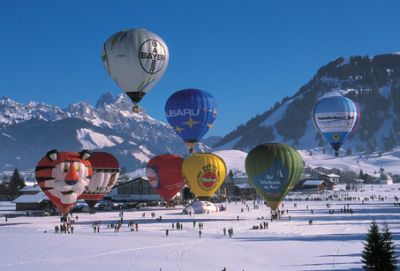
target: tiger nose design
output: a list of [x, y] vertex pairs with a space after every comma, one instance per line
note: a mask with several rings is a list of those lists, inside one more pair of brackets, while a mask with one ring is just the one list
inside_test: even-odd
[[79, 177], [74, 165], [72, 164], [65, 178], [65, 183], [68, 185], [73, 185], [77, 183], [79, 178]]

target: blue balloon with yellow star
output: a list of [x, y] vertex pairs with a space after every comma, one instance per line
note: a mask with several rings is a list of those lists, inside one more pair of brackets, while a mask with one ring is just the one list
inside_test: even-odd
[[215, 100], [209, 92], [197, 89], [183, 89], [172, 94], [168, 99], [165, 106], [165, 113], [168, 121], [178, 135], [183, 139], [192, 152], [194, 146], [208, 131], [212, 127], [217, 115], [217, 105]]

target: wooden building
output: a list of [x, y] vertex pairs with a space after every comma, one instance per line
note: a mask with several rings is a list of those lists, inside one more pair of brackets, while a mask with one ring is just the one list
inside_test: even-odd
[[23, 194], [21, 195], [14, 200], [12, 202], [16, 204], [16, 211], [39, 210], [46, 210], [50, 212], [55, 208], [54, 206], [48, 198], [41, 190], [41, 188], [37, 185], [35, 186], [29, 187], [25, 187], [19, 191]]
[[132, 180], [120, 183], [112, 189], [112, 191], [104, 198], [114, 201], [128, 202], [129, 201], [158, 201], [163, 200], [158, 194], [151, 186], [145, 177], [139, 177]]
[[328, 180], [311, 180], [307, 179], [309, 180], [303, 180], [298, 183], [292, 191], [296, 191], [309, 194], [320, 193], [321, 193], [326, 190], [333, 190], [334, 186], [334, 183]]

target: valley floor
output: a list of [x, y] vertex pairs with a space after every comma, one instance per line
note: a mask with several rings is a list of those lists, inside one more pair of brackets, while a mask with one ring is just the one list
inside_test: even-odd
[[[90, 214], [78, 213], [79, 218], [74, 227], [74, 234], [54, 234], [54, 227], [59, 224], [59, 217], [25, 217], [9, 218], [7, 222], [0, 217], [0, 270], [69, 270], [130, 270], [153, 271], [194, 270], [219, 271], [226, 267], [226, 271], [287, 270], [361, 270], [361, 252], [371, 220], [375, 219], [379, 225], [388, 224], [394, 236], [398, 255], [400, 247], [400, 207], [394, 206], [394, 197], [400, 194], [400, 185], [382, 186], [365, 185], [361, 191], [340, 194], [356, 198], [352, 200], [294, 200], [294, 196], [289, 197], [284, 203], [285, 214], [278, 220], [270, 221], [270, 208], [260, 204], [259, 209], [254, 208], [253, 202], [239, 203], [222, 203], [227, 207], [227, 211], [209, 214], [186, 215], [181, 213], [183, 207], [178, 205], [175, 209], [153, 208], [124, 212], [124, 223], [118, 233], [106, 226], [120, 219], [118, 211]], [[11, 204], [0, 203], [0, 216], [11, 209]], [[94, 233], [92, 223], [100, 219], [100, 233]], [[138, 224], [138, 231], [131, 231], [127, 224], [130, 220]], [[223, 227], [234, 229], [232, 238], [223, 234]], [[263, 224], [268, 221], [268, 229], [252, 229], [254, 225]], [[183, 223], [183, 230], [172, 229], [172, 223]], [[348, 203], [354, 214], [341, 212]], [[361, 199], [376, 194], [375, 200], [368, 200], [362, 203]], [[200, 238], [198, 225], [201, 221], [204, 227]], [[157, 217], [162, 216], [161, 222], [151, 217], [153, 211]], [[329, 213], [327, 203], [334, 210], [334, 214]], [[382, 196], [383, 200], [378, 200], [378, 195]], [[165, 235], [169, 229], [169, 237]], [[196, 221], [195, 228], [192, 221]]]

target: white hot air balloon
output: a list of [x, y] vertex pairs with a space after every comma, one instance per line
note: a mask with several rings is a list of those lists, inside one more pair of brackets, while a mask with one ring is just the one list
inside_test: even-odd
[[169, 53], [166, 43], [157, 35], [144, 29], [131, 29], [114, 33], [104, 44], [103, 49], [102, 60], [105, 68], [111, 77], [124, 91], [130, 98], [134, 104], [133, 108], [136, 113], [139, 109], [138, 104], [143, 97], [160, 79], [164, 73], [168, 65], [169, 59]]

